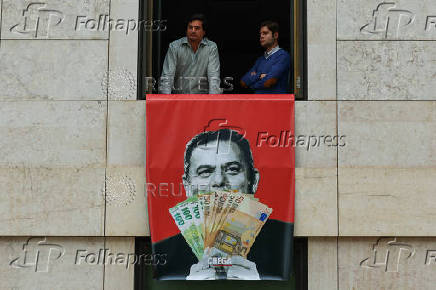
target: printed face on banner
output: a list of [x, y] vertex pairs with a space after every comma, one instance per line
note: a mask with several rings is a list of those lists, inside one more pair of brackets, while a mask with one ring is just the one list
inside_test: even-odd
[[[154, 254], [166, 255], [166, 264], [155, 266], [155, 277], [162, 280], [208, 280], [223, 279], [258, 280], [262, 279], [285, 280], [289, 279], [289, 271], [294, 210], [294, 155], [293, 146], [285, 146], [287, 134], [293, 132], [293, 97], [284, 95], [267, 100], [263, 97], [258, 100], [233, 99], [214, 99], [214, 96], [162, 95], [149, 95], [147, 101], [147, 184], [152, 184], [155, 189], [170, 184], [183, 183], [184, 194], [174, 194], [171, 190], [165, 194], [148, 190], [149, 219]], [[273, 136], [275, 132], [277, 142], [265, 141], [264, 135]], [[262, 119], [255, 116], [260, 109], [263, 113]], [[182, 112], [196, 112], [188, 118]]]
[[[257, 187], [257, 183], [259, 179], [259, 172], [254, 167], [251, 151], [246, 140], [235, 131], [226, 129], [219, 131], [205, 132], [198, 135], [187, 145], [187, 156], [185, 156], [185, 172], [183, 179], [185, 190], [188, 196], [196, 195], [200, 191], [206, 192], [216, 190], [235, 190], [246, 193], [254, 193]], [[242, 145], [243, 141], [246, 142]]]

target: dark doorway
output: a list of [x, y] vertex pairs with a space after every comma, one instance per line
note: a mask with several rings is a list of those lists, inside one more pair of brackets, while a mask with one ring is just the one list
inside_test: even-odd
[[[173, 0], [159, 0], [153, 2], [153, 18], [167, 20], [167, 30], [153, 34], [153, 57], [152, 74], [156, 79], [160, 77], [162, 67], [169, 43], [184, 36], [186, 32], [186, 18], [195, 13], [202, 13], [206, 15], [208, 22], [207, 37], [217, 43], [220, 55], [222, 87], [225, 89], [224, 93], [242, 94], [253, 92], [248, 89], [244, 89], [239, 86], [239, 80], [254, 64], [255, 60], [264, 52], [259, 44], [259, 24], [263, 21], [269, 19], [277, 21], [280, 25], [279, 46], [289, 52], [292, 57], [293, 29], [293, 1], [285, 0], [245, 0], [241, 1], [227, 0], [191, 0], [187, 1]], [[232, 77], [233, 90], [223, 84], [224, 77]], [[290, 87], [292, 93], [294, 90], [293, 85], [294, 73], [291, 65]]]

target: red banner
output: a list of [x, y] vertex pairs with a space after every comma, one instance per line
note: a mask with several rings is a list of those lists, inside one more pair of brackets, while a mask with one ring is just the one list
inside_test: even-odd
[[[257, 201], [272, 210], [268, 218], [268, 224], [275, 220], [281, 224], [293, 226], [294, 218], [295, 168], [294, 139], [294, 95], [147, 95], [147, 107], [146, 142], [148, 211], [152, 243], [157, 245], [179, 235], [181, 231], [169, 210], [198, 193], [201, 186], [203, 191], [224, 190], [246, 194], [253, 193]], [[161, 273], [157, 274], [158, 278], [167, 279], [178, 279], [190, 273], [185, 269], [181, 270], [186, 274], [179, 274], [177, 269], [160, 269]], [[206, 150], [199, 150], [200, 146], [215, 144], [215, 140], [204, 140], [204, 136], [213, 136], [219, 139], [227, 133], [234, 136], [227, 136], [228, 142]], [[259, 277], [263, 279], [272, 279], [283, 278], [283, 271], [287, 272], [290, 268], [276, 270], [281, 273], [262, 273], [258, 266]], [[288, 237], [275, 236], [266, 239], [285, 239], [281, 247], [291, 246]], [[254, 242], [255, 247], [261, 234], [266, 230], [262, 229]], [[229, 154], [218, 158], [221, 151]], [[157, 252], [160, 247], [153, 247]]]

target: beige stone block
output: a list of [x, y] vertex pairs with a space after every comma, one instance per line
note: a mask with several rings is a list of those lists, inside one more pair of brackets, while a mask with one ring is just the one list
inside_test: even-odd
[[308, 290], [315, 290], [321, 289], [325, 290], [334, 290], [338, 289], [337, 280], [337, 237], [312, 237], [308, 239]]
[[109, 28], [109, 0], [80, 0], [75, 2], [64, 0], [48, 0], [41, 2], [25, 0], [3, 0], [2, 39], [107, 39]]
[[2, 102], [0, 109], [0, 176], [0, 235], [61, 235], [78, 236], [87, 235], [94, 236], [103, 235], [104, 215], [104, 196], [102, 192], [105, 179], [106, 153], [106, 102], [36, 102]]
[[436, 138], [434, 133], [436, 128], [436, 102], [431, 101], [399, 102], [401, 101], [391, 102], [368, 101], [364, 102], [338, 102], [338, 111], [339, 133], [346, 136], [346, 145], [339, 148], [339, 167], [363, 167], [367, 166], [374, 167], [387, 167], [402, 168], [413, 167], [420, 168], [436, 166]]
[[117, 289], [134, 290], [134, 265], [136, 257], [135, 254], [135, 240], [133, 237], [129, 238], [112, 237], [110, 238], [106, 238], [105, 248], [109, 249], [109, 254], [105, 257], [109, 260], [110, 253], [119, 255], [122, 254], [127, 255], [127, 264], [125, 265], [121, 263], [109, 263], [105, 266], [104, 283], [104, 289], [107, 290], [119, 290]]
[[336, 236], [338, 232], [337, 205], [337, 173], [336, 168], [296, 168], [296, 177], [295, 218], [295, 236]]
[[106, 161], [106, 102], [89, 101], [73, 102], [23, 102], [2, 102], [0, 108], [0, 163], [0, 167], [6, 168], [11, 167], [29, 168], [37, 167], [60, 168], [80, 168], [85, 167], [104, 168]]
[[367, 238], [357, 237], [355, 238], [339, 238], [338, 247], [339, 289], [359, 289], [366, 290], [375, 289], [386, 290], [390, 289], [407, 290], [413, 290], [418, 289], [427, 290], [434, 289], [436, 278], [434, 274], [436, 267], [435, 258], [436, 238], [400, 238], [388, 237], [384, 238], [370, 237]]
[[15, 40], [2, 40], [0, 44], [0, 100], [107, 100], [107, 93], [104, 89], [104, 78], [107, 73], [107, 51], [108, 41], [104, 40], [89, 41], [85, 40], [79, 41], [61, 40], [39, 41]]
[[149, 236], [147, 205], [145, 191], [145, 167], [112, 167], [107, 168], [106, 191], [106, 236]]
[[343, 40], [394, 40], [398, 39], [405, 40], [436, 40], [436, 3], [431, 0], [412, 1], [404, 0], [389, 1], [371, 0], [362, 1], [356, 0], [338, 0], [338, 15], [337, 19], [338, 39]]
[[111, 166], [132, 166], [145, 167], [145, 152], [146, 148], [145, 137], [146, 130], [145, 127], [146, 123], [145, 112], [145, 101], [110, 101], [109, 104], [108, 129], [108, 164]]
[[337, 46], [338, 52], [337, 78], [338, 86], [338, 100], [436, 100], [436, 83], [434, 79], [436, 72], [436, 61], [433, 56], [436, 52], [436, 47], [428, 41], [339, 41]]
[[0, 168], [0, 236], [39, 235], [76, 236], [98, 236], [103, 235], [104, 214], [104, 197], [101, 190], [104, 185], [105, 168], [18, 168]]
[[[295, 101], [295, 158], [296, 168], [315, 168], [336, 167], [336, 163], [337, 147], [333, 138], [337, 135], [336, 122], [336, 101]], [[328, 137], [326, 140], [326, 136], [330, 136], [332, 140]], [[305, 142], [298, 142], [299, 139]]]
[[45, 289], [103, 289], [103, 282], [104, 264], [102, 259], [97, 260], [99, 251], [104, 249], [104, 238], [70, 237], [34, 237], [29, 239], [28, 237], [0, 237], [0, 289], [40, 290]]
[[371, 167], [345, 168], [339, 167], [339, 235], [344, 236], [363, 236], [386, 235], [409, 236], [436, 236], [436, 231], [434, 227], [434, 210], [436, 206], [436, 200], [434, 193], [436, 174], [436, 168], [377, 168]]
[[295, 203], [295, 236], [337, 235], [337, 176], [336, 172], [337, 156], [337, 147], [331, 146], [333, 142], [325, 142], [325, 136], [336, 136], [336, 102], [330, 101], [311, 101], [307, 102], [295, 102], [295, 131], [296, 141], [301, 135], [306, 142], [300, 146], [297, 141], [295, 150], [296, 160], [296, 183], [295, 188], [296, 192]]
[[431, 236], [436, 234], [433, 223], [434, 209], [436, 205], [434, 194], [436, 171], [436, 139], [434, 134], [436, 126], [436, 102], [339, 102], [339, 133], [347, 136], [347, 145], [339, 149], [338, 185], [339, 189], [339, 234], [343, 236], [351, 235], [356, 236], [388, 235], [407, 236]]
[[133, 30], [114, 30], [110, 32], [109, 51], [109, 69], [107, 81], [108, 100], [137, 100], [137, 74], [138, 52], [138, 32], [140, 28], [138, 20], [139, 1], [133, 0], [111, 0], [111, 17], [115, 19], [124, 19], [130, 23], [129, 27]]
[[145, 101], [109, 101], [108, 136], [108, 165], [107, 174], [108, 178], [106, 218], [106, 234], [110, 236], [142, 236], [149, 235], [148, 221], [145, 190], [145, 152], [146, 148], [145, 139]]
[[336, 100], [336, 0], [309, 0], [307, 3], [307, 32], [308, 76], [308, 100]]

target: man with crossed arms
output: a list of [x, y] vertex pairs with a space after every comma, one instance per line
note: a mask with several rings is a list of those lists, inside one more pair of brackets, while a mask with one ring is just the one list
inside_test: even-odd
[[265, 50], [264, 55], [258, 58], [254, 66], [242, 78], [240, 82], [241, 86], [245, 88], [251, 88], [258, 94], [278, 94], [289, 93], [289, 85], [290, 55], [278, 46], [279, 26], [277, 22], [269, 21], [261, 22], [260, 29], [260, 44]]

